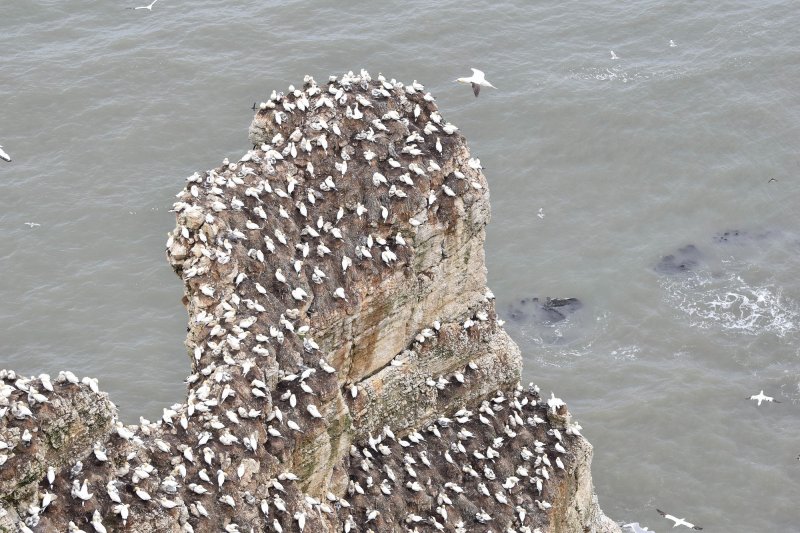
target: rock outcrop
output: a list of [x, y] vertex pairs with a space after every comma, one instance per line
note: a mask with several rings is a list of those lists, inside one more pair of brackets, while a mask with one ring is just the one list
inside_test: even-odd
[[174, 206], [178, 222], [167, 243], [168, 260], [184, 282], [190, 324], [186, 342], [192, 366], [186, 402], [165, 409], [161, 420], [126, 427], [117, 421], [115, 408], [93, 382], [62, 373], [52, 384], [46, 376], [30, 379], [2, 373], [2, 451], [0, 531], [128, 530], [133, 531], [467, 531], [616, 532], [620, 529], [599, 511], [590, 480], [591, 449], [560, 399], [542, 399], [534, 386], [520, 387], [520, 351], [500, 326], [486, 282], [483, 245], [490, 212], [487, 182], [457, 128], [443, 119], [429, 93], [417, 82], [407, 86], [362, 72], [317, 85], [312, 78], [264, 102], [249, 128], [253, 148], [237, 161], [190, 177]]

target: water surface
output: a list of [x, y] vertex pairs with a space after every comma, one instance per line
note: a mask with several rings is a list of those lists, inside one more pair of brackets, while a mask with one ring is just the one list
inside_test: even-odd
[[[800, 132], [800, 13], [792, 2], [727, 2], [707, 4], [647, 1], [583, 3], [408, 1], [399, 6], [346, 1], [294, 2], [157, 2], [152, 12], [127, 10], [127, 3], [8, 2], [1, 19], [0, 142], [15, 160], [0, 166], [1, 365], [29, 374], [64, 369], [98, 377], [128, 421], [159, 415], [163, 407], [182, 399], [188, 360], [182, 345], [186, 320], [180, 283], [164, 259], [164, 242], [175, 221], [170, 206], [185, 177], [245, 152], [252, 103], [311, 74], [318, 79], [363, 67], [409, 83], [416, 78], [435, 94], [444, 117], [460, 126], [490, 180], [493, 214], [486, 249], [490, 285], [526, 360], [524, 378], [565, 399], [595, 448], [593, 476], [602, 507], [609, 516], [666, 532], [672, 524], [657, 516], [655, 507], [689, 519], [711, 532], [799, 530], [800, 328], [798, 139]], [[556, 323], [510, 317], [522, 298], [577, 297], [583, 306]], [[454, 80], [472, 67], [482, 68], [499, 90], [485, 89], [478, 99]], [[686, 271], [672, 274], [656, 265], [690, 243], [698, 252]], [[763, 389], [783, 403], [758, 406], [744, 398]]]

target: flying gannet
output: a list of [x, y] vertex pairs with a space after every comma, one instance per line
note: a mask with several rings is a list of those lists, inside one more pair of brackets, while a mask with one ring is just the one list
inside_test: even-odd
[[686, 521], [686, 520], [682, 518], [678, 518], [670, 514], [664, 512], [658, 509], [656, 509], [659, 514], [667, 519], [675, 522], [672, 528], [682, 525], [695, 530], [702, 530], [703, 528], [695, 525]]
[[0, 159], [2, 159], [8, 162], [11, 162], [11, 157], [2, 149], [2, 145], [0, 145]]
[[455, 81], [463, 83], [467, 83], [472, 85], [473, 90], [475, 97], [478, 97], [480, 91], [480, 87], [483, 86], [494, 88], [496, 89], [496, 87], [486, 80], [484, 72], [474, 68], [471, 68], [473, 75], [468, 78], [464, 77], [456, 79]]
[[653, 533], [646, 526], [642, 527], [637, 521], [633, 523], [629, 523], [622, 526], [624, 528], [630, 528], [633, 533]]
[[748, 399], [757, 401], [759, 406], [761, 405], [762, 401], [778, 403], [782, 403], [776, 400], [772, 397], [765, 395], [762, 389], [759, 394], [750, 396]]
[[152, 11], [153, 5], [159, 0], [153, 0], [149, 5], [145, 6], [139, 6], [134, 8], [134, 10], [147, 9], [145, 10]]

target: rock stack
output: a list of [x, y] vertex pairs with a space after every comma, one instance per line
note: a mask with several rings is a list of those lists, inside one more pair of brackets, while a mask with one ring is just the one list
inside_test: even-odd
[[620, 529], [602, 514], [593, 495], [590, 472], [591, 449], [559, 398], [542, 399], [536, 386], [520, 387], [521, 358], [517, 347], [501, 327], [486, 283], [483, 247], [490, 209], [487, 182], [458, 129], [441, 116], [433, 98], [419, 83], [403, 84], [361, 71], [318, 85], [311, 77], [262, 103], [249, 130], [253, 148], [240, 158], [189, 178], [174, 207], [178, 222], [167, 243], [168, 260], [184, 282], [190, 329], [186, 341], [191, 364], [186, 402], [165, 409], [160, 420], [127, 427], [116, 420], [116, 410], [95, 381], [63, 372], [56, 378], [22, 378], [7, 370], [0, 374], [0, 449], [1, 531], [255, 531], [316, 532], [419, 531], [616, 532]]

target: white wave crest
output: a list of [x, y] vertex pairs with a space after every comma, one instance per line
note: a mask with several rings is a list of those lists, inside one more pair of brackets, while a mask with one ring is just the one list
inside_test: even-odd
[[721, 327], [728, 330], [735, 330], [749, 335], [772, 334], [782, 337], [798, 330], [798, 303], [784, 296], [781, 287], [768, 284], [759, 286], [752, 286], [737, 273], [732, 273], [726, 277], [719, 278], [698, 273], [682, 279], [664, 279], [662, 283], [667, 293], [667, 301], [691, 317], [692, 325], [701, 328]]

